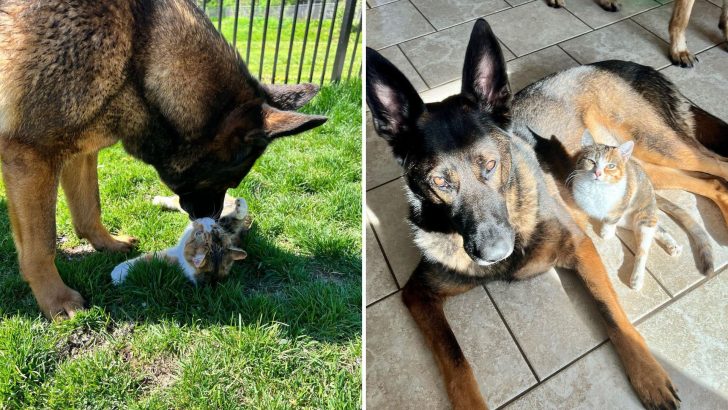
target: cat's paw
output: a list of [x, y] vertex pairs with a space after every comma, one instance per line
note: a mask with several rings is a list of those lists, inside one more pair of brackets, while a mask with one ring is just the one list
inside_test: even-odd
[[599, 234], [601, 238], [606, 239], [610, 239], [615, 237], [616, 231], [616, 225], [608, 224], [603, 224], [600, 230]]
[[641, 290], [644, 284], [644, 273], [639, 274], [635, 274], [633, 273], [631, 279], [630, 277], [630, 282], [629, 287], [636, 291], [637, 291]]
[[666, 247], [667, 252], [670, 256], [675, 257], [679, 256], [682, 252], [683, 248], [682, 245], [676, 244], [671, 244]]
[[123, 283], [128, 275], [131, 266], [128, 262], [124, 262], [119, 264], [112, 270], [111, 274], [112, 284], [117, 285]]
[[244, 198], [236, 198], [235, 201], [235, 218], [239, 220], [241, 220], [245, 218], [248, 214], [248, 207], [247, 203]]

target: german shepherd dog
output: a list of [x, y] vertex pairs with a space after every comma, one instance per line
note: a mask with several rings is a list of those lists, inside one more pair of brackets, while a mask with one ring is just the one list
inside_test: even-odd
[[180, 196], [180, 204], [192, 218], [220, 216], [226, 189], [237, 186], [272, 139], [305, 131], [324, 123], [327, 118], [293, 112], [317, 94], [318, 87], [308, 84], [289, 86], [264, 86], [251, 76], [237, 52], [216, 31], [204, 14], [190, 0], [122, 0], [116, 1], [0, 0], [0, 153], [13, 233], [23, 277], [29, 284], [43, 313], [48, 317], [71, 315], [85, 303], [81, 295], [64, 284], [55, 266], [55, 207], [59, 182], [66, 194], [76, 233], [98, 249], [127, 252], [134, 244], [134, 238], [113, 236], [101, 225], [97, 169], [97, 152], [120, 140], [128, 153], [155, 167], [163, 183]]
[[[687, 27], [695, 0], [676, 0], [674, 3], [672, 16], [669, 24], [670, 44], [670, 57], [673, 64], [683, 67], [692, 67], [698, 60], [693, 54], [688, 51], [685, 35], [685, 31]], [[722, 11], [719, 20], [719, 27], [722, 31], [725, 40], [728, 41], [728, 0], [723, 0], [722, 7]]]
[[[443, 375], [450, 400], [456, 409], [482, 409], [487, 407], [469, 365], [443, 313], [443, 301], [492, 279], [523, 280], [558, 266], [574, 270], [594, 299], [636, 394], [646, 408], [675, 409], [680, 401], [666, 371], [656, 360], [620, 306], [603, 263], [592, 241], [585, 233], [586, 217], [574, 206], [564, 182], [569, 171], [562, 172], [580, 146], [581, 135], [587, 127], [598, 142], [611, 138], [636, 141], [634, 155], [642, 161], [657, 187], [686, 189], [714, 199], [728, 218], [728, 194], [719, 179], [701, 179], [689, 174], [686, 169], [728, 178], [728, 163], [696, 142], [694, 131], [699, 120], [711, 126], [703, 126], [706, 140], [714, 142], [728, 126], [703, 111], [693, 115], [688, 103], [661, 74], [647, 67], [616, 61], [574, 68], [531, 85], [512, 100], [502, 51], [488, 24], [482, 18], [476, 22], [466, 51], [461, 92], [437, 103], [424, 104], [405, 76], [377, 52], [368, 48], [366, 94], [376, 132], [389, 142], [393, 153], [403, 167], [415, 241], [424, 256], [403, 289], [402, 298], [427, 341]], [[537, 135], [556, 135], [558, 139], [545, 140]]]

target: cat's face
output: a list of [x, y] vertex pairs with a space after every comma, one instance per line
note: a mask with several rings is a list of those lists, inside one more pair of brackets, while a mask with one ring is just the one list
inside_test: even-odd
[[247, 255], [245, 251], [233, 246], [229, 235], [225, 235], [214, 224], [211, 229], [207, 229], [205, 225], [193, 220], [193, 231], [186, 243], [184, 249], [184, 256], [187, 262], [196, 269], [194, 275], [197, 283], [201, 283], [212, 282], [228, 275], [235, 261], [244, 259]]
[[632, 141], [628, 141], [617, 147], [594, 143], [587, 130], [582, 140], [582, 149], [577, 158], [575, 170], [575, 176], [592, 180], [596, 182], [611, 184], [617, 183], [625, 177], [626, 173], [626, 167], [632, 152], [634, 145]]

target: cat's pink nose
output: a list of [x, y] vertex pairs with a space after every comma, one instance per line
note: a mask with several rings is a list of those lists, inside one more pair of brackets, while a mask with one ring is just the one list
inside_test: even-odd
[[595, 170], [595, 173], [596, 177], [600, 177], [602, 173], [600, 170]]

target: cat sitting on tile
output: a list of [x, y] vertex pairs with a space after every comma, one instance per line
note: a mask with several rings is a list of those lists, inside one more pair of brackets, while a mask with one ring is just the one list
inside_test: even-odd
[[[252, 221], [249, 215], [246, 201], [242, 198], [226, 197], [225, 206], [222, 217], [216, 222], [210, 218], [202, 218], [192, 221], [185, 230], [177, 245], [164, 251], [145, 254], [117, 265], [111, 273], [113, 284], [120, 284], [125, 280], [131, 267], [141, 260], [161, 259], [180, 266], [188, 279], [195, 284], [205, 283], [218, 280], [228, 275], [235, 261], [244, 259], [248, 254], [241, 248], [243, 237], [250, 228]], [[174, 197], [154, 197], [154, 203], [170, 210], [180, 210], [178, 198]]]
[[630, 159], [634, 146], [633, 141], [628, 141], [616, 147], [595, 143], [587, 129], [582, 137], [582, 150], [577, 154], [575, 170], [569, 175], [567, 182], [570, 186], [576, 204], [589, 216], [601, 222], [600, 236], [604, 238], [614, 237], [617, 226], [629, 228], [634, 232], [637, 246], [634, 265], [629, 284], [631, 288], [638, 290], [642, 288], [644, 281], [644, 273], [649, 249], [653, 240], [657, 240], [672, 257], [681, 254], [682, 247], [658, 222], [657, 210], [658, 206], [675, 218], [692, 234], [703, 234], [702, 241], [695, 240], [700, 248], [699, 254], [710, 254], [710, 246], [707, 241], [707, 234], [683, 211], [664, 199], [656, 196], [652, 184], [640, 165], [635, 161]]

